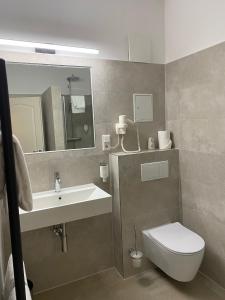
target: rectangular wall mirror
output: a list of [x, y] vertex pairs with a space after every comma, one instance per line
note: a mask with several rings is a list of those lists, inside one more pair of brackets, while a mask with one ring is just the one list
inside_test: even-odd
[[90, 67], [73, 67], [50, 65], [11, 63], [7, 63], [7, 71], [13, 132], [19, 139], [25, 153], [87, 148], [94, 147], [95, 137], [93, 111], [93, 101], [91, 85], [91, 76]]

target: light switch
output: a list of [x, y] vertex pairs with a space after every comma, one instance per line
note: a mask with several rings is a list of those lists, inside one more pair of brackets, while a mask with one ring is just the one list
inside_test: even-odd
[[153, 121], [153, 95], [151, 94], [133, 94], [133, 102], [134, 118], [134, 122], [148, 122]]

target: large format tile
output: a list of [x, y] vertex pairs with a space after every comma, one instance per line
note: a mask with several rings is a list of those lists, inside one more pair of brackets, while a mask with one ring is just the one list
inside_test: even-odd
[[206, 253], [202, 267], [204, 272], [225, 287], [225, 266], [224, 259], [225, 239], [224, 235], [225, 227], [224, 185], [225, 181], [225, 89], [224, 83], [225, 51], [225, 42], [218, 45], [186, 57], [171, 63], [166, 66], [166, 98], [167, 120], [167, 128], [172, 131], [175, 144], [180, 150], [180, 167], [182, 199], [182, 212], [184, 224], [200, 234], [206, 239]]
[[166, 110], [166, 120], [168, 121], [175, 120], [179, 120], [180, 116], [180, 93], [179, 89], [170, 89], [166, 87], [166, 106], [165, 104]]
[[207, 213], [209, 218], [214, 220], [218, 222], [223, 222], [225, 225], [225, 200], [224, 202], [225, 196], [225, 189], [220, 189], [220, 184], [208, 184], [197, 182], [194, 180], [188, 180], [182, 179], [182, 205], [187, 208], [194, 209]]
[[[163, 65], [100, 60], [74, 59], [74, 65], [87, 66], [91, 67], [94, 112], [95, 118], [96, 148], [86, 150], [72, 150], [57, 152], [30, 154], [26, 156], [31, 177], [33, 191], [41, 191], [52, 187], [52, 173], [49, 173], [49, 168], [48, 161], [58, 161], [57, 167], [58, 171], [64, 173], [64, 160], [73, 164], [74, 160], [81, 160], [93, 155], [93, 160], [89, 159], [90, 165], [87, 163], [83, 166], [82, 171], [77, 173], [73, 182], [83, 182], [78, 178], [83, 176], [83, 172], [88, 172], [95, 168], [93, 180], [95, 180], [95, 175], [98, 171], [98, 166], [99, 160], [94, 166], [92, 161], [98, 157], [96, 155], [102, 156], [104, 160], [108, 160], [102, 151], [102, 145], [101, 138], [102, 134], [111, 134], [113, 138], [111, 142], [116, 143], [116, 138], [114, 125], [118, 120], [119, 114], [126, 114], [129, 118], [133, 119], [133, 93], [152, 93], [154, 97], [154, 121], [140, 124], [140, 133], [141, 145], [143, 149], [147, 149], [147, 140], [149, 136], [157, 137], [157, 131], [165, 128], [165, 74]], [[136, 132], [133, 128], [129, 128], [126, 138], [126, 143], [129, 149], [135, 149], [137, 143], [136, 136]], [[70, 172], [68, 172], [68, 181], [72, 182], [73, 173], [71, 175], [71, 180], [69, 180]], [[66, 186], [67, 181], [62, 179]]]
[[207, 184], [211, 184], [211, 183], [215, 184], [218, 183], [221, 187], [224, 183], [225, 179], [225, 155], [210, 154], [191, 151], [179, 151], [180, 163], [181, 174], [181, 178], [184, 179], [194, 180], [197, 182], [201, 182]]
[[[128, 277], [137, 272], [147, 269], [150, 265], [149, 261], [144, 258], [143, 266], [140, 270], [136, 270], [132, 267], [132, 263], [129, 254], [129, 250], [134, 247], [134, 225], [136, 226], [137, 236], [137, 244], [139, 249], [143, 251], [142, 234], [142, 230], [175, 221], [179, 220], [179, 193], [180, 185], [179, 176], [178, 153], [177, 149], [167, 151], [148, 151], [140, 153], [126, 154], [113, 154], [112, 157], [114, 163], [111, 167], [112, 177], [116, 174], [118, 183], [113, 185], [114, 198], [113, 201], [116, 201], [116, 205], [119, 209], [113, 209], [113, 218], [121, 224], [115, 240], [115, 248], [122, 248], [122, 253], [117, 251], [117, 261], [119, 255], [120, 263], [119, 270], [124, 277]], [[141, 182], [141, 164], [165, 160], [169, 160], [169, 177], [163, 179]]]
[[[165, 74], [163, 65], [86, 59], [73, 58], [72, 61], [74, 65], [91, 67], [96, 142], [95, 148], [83, 150], [73, 150], [44, 153], [39, 153], [26, 155], [32, 186], [34, 192], [53, 189], [54, 185], [54, 172], [59, 171], [63, 187], [93, 182], [105, 190], [109, 191], [109, 182], [103, 184], [99, 176], [99, 164], [103, 161], [108, 162], [108, 153], [103, 153], [101, 138], [102, 134], [112, 134], [112, 144], [116, 145], [115, 124], [120, 114], [125, 114], [133, 120], [133, 93], [152, 93], [154, 97], [154, 121], [140, 124], [140, 137], [142, 149], [147, 149], [147, 140], [149, 136], [157, 137], [157, 131], [165, 128]], [[106, 232], [102, 232], [99, 227], [99, 234], [92, 232], [90, 238], [85, 232], [85, 228], [89, 228], [90, 220], [82, 220], [82, 236], [77, 231], [79, 223], [75, 222], [73, 226], [69, 223], [70, 235], [70, 242], [74, 246], [78, 237], [83, 248], [80, 254], [79, 244], [66, 255], [58, 254], [59, 246], [49, 229], [42, 231], [32, 232], [23, 239], [24, 249], [24, 256], [29, 274], [35, 281], [36, 290], [51, 287], [56, 284], [61, 284], [98, 271], [112, 265], [111, 255], [112, 247], [112, 237], [108, 229], [110, 217], [102, 222], [102, 216], [96, 218], [96, 224], [106, 226]], [[136, 132], [131, 126], [126, 137], [125, 145], [129, 149], [136, 149], [137, 145]], [[71, 58], [67, 60], [60, 58], [63, 65], [71, 64]], [[41, 260], [40, 264], [35, 261], [31, 254]], [[47, 244], [47, 249], [37, 246]], [[57, 272], [52, 272], [57, 265]], [[42, 272], [44, 277], [39, 277]], [[102, 256], [101, 262], [98, 256]], [[60, 274], [60, 267], [63, 273]], [[40, 259], [43, 254], [43, 260]]]
[[180, 149], [181, 145], [181, 135], [180, 120], [171, 120], [166, 122], [166, 129], [170, 131], [171, 138], [172, 142], [172, 147], [175, 148]]
[[225, 239], [223, 238], [225, 230], [225, 223], [224, 223], [212, 218], [209, 212], [205, 210], [193, 209], [184, 206], [183, 211], [183, 220], [185, 225], [202, 236], [206, 243], [206, 250], [205, 255], [201, 269], [210, 277], [217, 281], [220, 285], [224, 287], [225, 283], [225, 264], [224, 260], [225, 254]]
[[180, 106], [180, 119], [193, 119], [197, 118], [198, 119], [205, 118], [217, 120], [219, 118], [225, 118], [225, 87], [222, 81], [218, 81], [216, 78], [216, 81], [200, 85], [194, 85], [188, 88], [182, 89], [179, 94]]
[[176, 282], [168, 278], [160, 272], [153, 270], [124, 280], [112, 269], [88, 278], [70, 284], [42, 294], [34, 296], [34, 300], [56, 300], [60, 299], [75, 300], [101, 300], [105, 299], [114, 300], [135, 300], [139, 299], [144, 300], [191, 300], [220, 300], [224, 299], [222, 293], [219, 295], [216, 290], [213, 290], [206, 279], [199, 275], [197, 277], [193, 282], [185, 284]]
[[24, 259], [27, 271], [27, 275], [34, 283], [34, 291], [36, 292], [55, 287], [55, 286], [67, 283], [88, 275], [95, 273], [113, 266], [112, 224], [111, 214], [107, 214], [73, 222], [66, 224], [68, 247], [68, 253], [62, 253], [60, 239], [55, 235], [50, 227], [23, 233], [22, 235]]
[[206, 153], [223, 154], [225, 153], [225, 142], [224, 138], [225, 134], [225, 118], [219, 119], [191, 119], [183, 120], [180, 124], [181, 129], [180, 138], [180, 149], [183, 150], [193, 151]]

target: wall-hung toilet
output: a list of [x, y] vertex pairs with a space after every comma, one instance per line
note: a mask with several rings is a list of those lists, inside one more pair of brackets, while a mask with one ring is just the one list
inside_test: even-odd
[[142, 231], [143, 236], [145, 256], [153, 262], [157, 266], [168, 275], [174, 279], [183, 282], [191, 281], [197, 273], [201, 264], [204, 255], [205, 245], [204, 240], [198, 235], [177, 222]]

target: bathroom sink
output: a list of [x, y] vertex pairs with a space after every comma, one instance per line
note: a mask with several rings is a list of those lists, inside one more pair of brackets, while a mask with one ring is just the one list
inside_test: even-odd
[[33, 194], [33, 209], [31, 212], [27, 212], [20, 209], [20, 216], [21, 230], [22, 232], [36, 229], [69, 222], [94, 216], [112, 212], [112, 200], [111, 195], [107, 193], [92, 183], [86, 185], [76, 186], [67, 188], [63, 188], [60, 192], [55, 192], [54, 190], [43, 192]]

